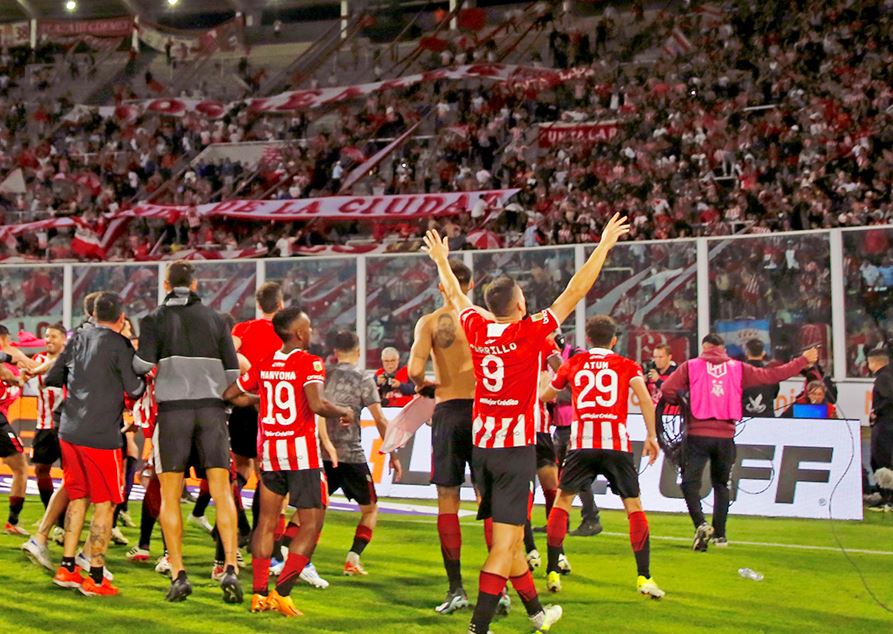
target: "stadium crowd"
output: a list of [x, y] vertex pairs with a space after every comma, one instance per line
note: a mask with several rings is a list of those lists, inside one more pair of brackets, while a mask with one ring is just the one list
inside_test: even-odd
[[[265, 116], [237, 107], [218, 121], [188, 113], [181, 118], [150, 115], [101, 118], [95, 111], [81, 110], [71, 117], [65, 100], [28, 102], [8, 87], [0, 101], [0, 174], [21, 168], [28, 186], [24, 194], [2, 196], [6, 223], [50, 216], [75, 216], [101, 231], [104, 215], [146, 200], [187, 205], [232, 198], [300, 198], [335, 194], [343, 172], [381, 146], [374, 139], [391, 138], [419, 119], [432, 134], [409, 142], [377, 174], [354, 187], [353, 193], [398, 193], [520, 187], [517, 200], [501, 213], [459, 215], [446, 227], [459, 246], [475, 247], [468, 234], [483, 226], [500, 236], [503, 246], [591, 242], [595, 226], [612, 210], [621, 210], [633, 219], [632, 240], [886, 223], [893, 218], [888, 183], [893, 149], [890, 12], [881, 1], [852, 4], [841, 1], [793, 7], [781, 2], [740, 1], [724, 13], [652, 14], [651, 51], [633, 63], [620, 61], [622, 42], [608, 40], [595, 56], [571, 17], [559, 13], [542, 27], [550, 33], [517, 52], [521, 64], [571, 67], [561, 84], [544, 89], [532, 83], [435, 82], [377, 93], [315, 120], [313, 113]], [[283, 256], [301, 245], [332, 244], [363, 236], [393, 243], [392, 249], [415, 250], [425, 227], [414, 224], [264, 225], [209, 221], [184, 215], [174, 226], [135, 220], [106, 257], [146, 258], [157, 243], [164, 253], [200, 244], [261, 248]], [[1, 244], [2, 254], [47, 259], [71, 258], [70, 229], [48, 230]], [[593, 144], [569, 140], [538, 148], [535, 123], [611, 121], [611, 138]], [[289, 141], [254, 166], [228, 160], [188, 164], [210, 143], [252, 141]], [[489, 45], [481, 44], [452, 55], [431, 56], [446, 63], [487, 61]], [[0, 59], [0, 86], [15, 84], [16, 58], [7, 50]], [[665, 36], [684, 35], [675, 47], [661, 51]], [[612, 29], [590, 37], [595, 42], [616, 31]]]

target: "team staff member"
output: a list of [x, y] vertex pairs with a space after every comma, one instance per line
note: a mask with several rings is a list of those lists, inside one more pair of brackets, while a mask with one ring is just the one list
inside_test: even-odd
[[[727, 547], [726, 522], [730, 501], [728, 485], [732, 467], [735, 461], [735, 426], [742, 416], [742, 393], [747, 388], [776, 383], [794, 376], [818, 358], [818, 348], [811, 348], [789, 363], [771, 368], [759, 368], [728, 358], [722, 337], [711, 333], [703, 338], [701, 356], [684, 362], [661, 387], [662, 396], [671, 404], [680, 404], [680, 393], [690, 391], [690, 414], [687, 418], [687, 434], [683, 458], [681, 487], [695, 531], [692, 547], [694, 551], [706, 551], [711, 537], [717, 547]], [[702, 472], [708, 461], [714, 494], [713, 527], [707, 524], [701, 507], [700, 490]]]
[[[260, 318], [239, 323], [232, 328], [232, 336], [235, 349], [245, 357], [251, 366], [255, 365], [272, 356], [281, 346], [281, 341], [273, 329], [272, 320], [275, 313], [285, 307], [280, 284], [273, 282], [268, 282], [261, 285], [256, 294], [257, 309], [261, 314]], [[258, 410], [253, 406], [247, 407], [233, 407], [228, 420], [231, 447], [237, 474], [237, 497], [241, 498], [241, 490], [255, 471], [256, 467], [258, 427]], [[252, 506], [254, 525], [257, 519], [257, 506], [261, 496], [254, 496]], [[251, 529], [244, 525], [243, 513], [240, 513], [240, 533], [247, 536]]]
[[[53, 580], [56, 585], [78, 589], [85, 595], [116, 595], [119, 591], [103, 576], [104, 556], [111, 534], [114, 507], [123, 500], [124, 478], [121, 449], [125, 394], [135, 399], [143, 393], [146, 384], [133, 371], [133, 349], [129, 340], [120, 334], [126, 322], [120, 296], [105, 292], [96, 298], [94, 311], [95, 326], [78, 334], [64, 350], [45, 377], [46, 386], [67, 389], [59, 428], [59, 435], [65, 486], [69, 500], [65, 523], [65, 536], [62, 563]], [[90, 532], [91, 557], [89, 577], [83, 578], [74, 563], [87, 508], [92, 502], [94, 509]]]
[[484, 294], [489, 311], [472, 305], [450, 267], [448, 242], [432, 230], [425, 235], [425, 250], [435, 263], [447, 299], [459, 313], [459, 319], [469, 344], [476, 379], [473, 436], [473, 462], [476, 486], [481, 499], [477, 518], [493, 520], [492, 547], [481, 572], [479, 593], [469, 630], [472, 634], [487, 634], [501, 594], [509, 578], [525, 606], [529, 619], [536, 629], [547, 629], [561, 617], [561, 606], [542, 607], [526, 560], [523, 545], [523, 524], [529, 516], [533, 478], [535, 474], [535, 430], [539, 413], [537, 389], [544, 341], [573, 311], [595, 282], [609, 252], [630, 228], [616, 213], [607, 224], [598, 247], [571, 279], [563, 293], [543, 312], [529, 317], [523, 292], [512, 278], [503, 275], [490, 283]]
[[[777, 384], [763, 385], [744, 389], [742, 407], [744, 417], [775, 417], [774, 404], [780, 389], [779, 385]], [[744, 348], [745, 354], [745, 363], [758, 368], [766, 367], [766, 357], [764, 343], [759, 339], [754, 338], [745, 342]]]
[[381, 359], [382, 367], [376, 371], [375, 378], [379, 391], [382, 405], [386, 407], [401, 407], [405, 405], [412, 399], [415, 389], [410, 380], [407, 366], [400, 367], [400, 352], [394, 347], [385, 347], [381, 353]]
[[[439, 287], [445, 305], [420, 318], [415, 327], [414, 342], [411, 349], [408, 373], [418, 392], [433, 396], [436, 402], [432, 422], [432, 459], [431, 484], [436, 485], [438, 505], [437, 526], [443, 561], [449, 585], [444, 601], [435, 608], [436, 612], [446, 615], [468, 606], [469, 602], [463, 586], [461, 571], [461, 552], [462, 536], [458, 514], [460, 506], [460, 488], [465, 480], [466, 467], [470, 468], [472, 460], [472, 435], [475, 380], [468, 343], [458, 321], [457, 311], [446, 298], [442, 283]], [[449, 265], [460, 286], [461, 292], [467, 294], [473, 287], [470, 268], [453, 259]], [[433, 363], [435, 381], [431, 384], [426, 378], [426, 367], [429, 357]]]
[[[871, 467], [873, 471], [883, 468], [893, 469], [893, 368], [890, 364], [889, 352], [885, 350], [872, 350], [867, 357], [868, 367], [875, 379], [872, 393], [871, 432]], [[881, 489], [882, 499], [880, 505], [871, 508], [875, 510], [882, 509], [893, 509], [893, 490], [887, 489]]]
[[[388, 422], [382, 410], [375, 380], [356, 368], [360, 358], [359, 342], [355, 333], [343, 331], [336, 334], [334, 341], [334, 348], [337, 364], [326, 369], [325, 396], [330, 402], [351, 408], [355, 416], [355, 424], [344, 426], [338, 417], [326, 417], [327, 434], [337, 455], [330, 455], [327, 449], [323, 447], [324, 466], [330, 494], [342, 489], [346, 497], [359, 505], [361, 516], [343, 568], [344, 576], [367, 575], [359, 558], [371, 540], [378, 516], [377, 497], [372, 475], [361, 442], [360, 413], [364, 407], [369, 409], [381, 438], [385, 438]], [[401, 465], [395, 454], [390, 454], [389, 465], [395, 483], [400, 481], [402, 474]]]
[[158, 412], [153, 441], [155, 465], [162, 491], [160, 519], [170, 561], [172, 582], [166, 597], [167, 601], [183, 601], [192, 591], [182, 560], [182, 537], [183, 523], [180, 507], [184, 478], [192, 450], [196, 451], [200, 467], [206, 470], [210, 492], [217, 508], [217, 525], [225, 554], [225, 572], [220, 582], [225, 602], [241, 602], [243, 597], [236, 570], [237, 534], [236, 511], [230, 479], [230, 452], [223, 392], [239, 375], [239, 363], [230, 332], [222, 315], [203, 305], [196, 292], [198, 285], [193, 267], [189, 262], [178, 261], [169, 266], [164, 284], [167, 295], [160, 306], [141, 321], [139, 350], [134, 358], [134, 368], [142, 375], [157, 367], [155, 390]]

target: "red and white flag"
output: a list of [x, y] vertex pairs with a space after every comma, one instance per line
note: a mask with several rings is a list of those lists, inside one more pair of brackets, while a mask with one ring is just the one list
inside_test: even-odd
[[662, 49], [665, 56], [670, 57], [674, 57], [690, 53], [693, 49], [693, 45], [677, 25], [671, 32], [666, 40]]

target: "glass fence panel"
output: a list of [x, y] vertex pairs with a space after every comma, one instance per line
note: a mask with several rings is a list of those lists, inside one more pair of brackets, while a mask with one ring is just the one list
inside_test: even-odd
[[61, 266], [18, 266], [0, 268], [0, 321], [10, 332], [15, 340], [19, 331], [23, 330], [38, 336], [45, 325], [61, 322], [63, 318], [64, 270]]
[[93, 292], [106, 290], [118, 293], [122, 298], [127, 316], [130, 318], [138, 332], [139, 319], [156, 307], [158, 298], [158, 266], [153, 264], [126, 265], [79, 265], [73, 267], [72, 284], [72, 318], [73, 326], [82, 322], [86, 317], [83, 308], [84, 297]]
[[222, 313], [230, 315], [237, 322], [255, 318], [256, 262], [235, 263], [194, 262], [199, 294], [205, 304]]
[[893, 339], [893, 228], [886, 227], [857, 231], [843, 231], [843, 237], [847, 375], [851, 377], [868, 377], [866, 354], [871, 350], [884, 345], [889, 347]]
[[805, 345], [822, 343], [820, 364], [829, 371], [831, 367], [831, 277], [829, 235], [824, 233], [780, 236], [759, 236], [730, 240], [710, 240], [709, 245], [710, 286], [709, 291], [711, 324], [710, 329], [723, 337], [732, 356], [742, 356], [744, 343], [751, 338], [760, 339], [764, 344], [767, 357], [785, 361], [798, 354]]
[[366, 334], [367, 350], [366, 364], [369, 369], [380, 369], [381, 350], [386, 347], [395, 347], [400, 354], [400, 367], [408, 362], [416, 321], [424, 314], [442, 305], [442, 299], [439, 291], [436, 267], [428, 257], [423, 255], [367, 257], [367, 296], [366, 300], [367, 322]]
[[[599, 314], [610, 314], [619, 325], [617, 352], [641, 363], [651, 362], [655, 346], [670, 345], [671, 355], [667, 362], [681, 363], [697, 351], [697, 249], [695, 240], [671, 243], [622, 243], [612, 250], [598, 280], [586, 298], [586, 318]], [[587, 247], [584, 254], [589, 257], [595, 247]]]
[[266, 261], [266, 280], [281, 283], [286, 306], [297, 305], [302, 307], [310, 317], [313, 330], [311, 352], [326, 359], [332, 352], [331, 337], [341, 329], [357, 332], [356, 290], [357, 258], [328, 258], [324, 259], [303, 259]]
[[[548, 308], [563, 290], [575, 271], [575, 261], [574, 248], [541, 249], [521, 251], [473, 252], [474, 292], [474, 300], [477, 305], [485, 306], [484, 293], [487, 283], [503, 274], [508, 275], [516, 280], [524, 291], [528, 312], [533, 313]], [[576, 315], [572, 314], [562, 326], [562, 331], [570, 344], [575, 342]]]

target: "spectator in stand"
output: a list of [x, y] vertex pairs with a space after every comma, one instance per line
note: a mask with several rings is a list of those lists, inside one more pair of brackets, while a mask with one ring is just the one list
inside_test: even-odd
[[400, 355], [398, 349], [391, 347], [385, 347], [381, 353], [381, 361], [382, 367], [375, 372], [375, 377], [383, 407], [402, 407], [411, 400], [415, 392], [415, 387], [409, 379], [407, 366], [400, 367]]

